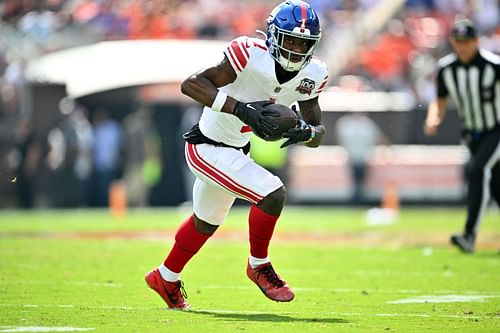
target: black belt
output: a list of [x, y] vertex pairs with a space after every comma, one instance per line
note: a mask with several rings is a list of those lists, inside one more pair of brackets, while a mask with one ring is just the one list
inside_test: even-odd
[[495, 131], [500, 130], [500, 123], [493, 128], [489, 130], [481, 131], [479, 131], [463, 130], [462, 135], [467, 143], [468, 140], [469, 141], [479, 141], [487, 134]]
[[246, 156], [250, 150], [250, 141], [245, 146], [241, 147], [237, 147], [225, 144], [225, 143], [215, 141], [205, 136], [201, 131], [198, 124], [196, 124], [187, 132], [183, 136], [186, 142], [193, 144], [210, 144], [219, 147], [225, 147], [232, 148], [237, 150], [241, 150]]

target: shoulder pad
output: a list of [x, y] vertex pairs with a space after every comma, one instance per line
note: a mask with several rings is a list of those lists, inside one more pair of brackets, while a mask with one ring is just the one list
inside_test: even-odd
[[238, 72], [242, 72], [245, 68], [250, 58], [251, 52], [253, 48], [258, 50], [267, 52], [268, 50], [265, 44], [265, 41], [255, 38], [251, 38], [246, 36], [242, 36], [232, 40], [227, 47], [224, 52], [234, 69]]

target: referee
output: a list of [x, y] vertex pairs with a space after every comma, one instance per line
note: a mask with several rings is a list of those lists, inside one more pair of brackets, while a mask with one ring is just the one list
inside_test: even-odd
[[474, 252], [476, 235], [483, 214], [487, 206], [491, 195], [500, 206], [500, 57], [484, 50], [479, 48], [476, 28], [472, 21], [465, 18], [454, 23], [450, 40], [454, 52], [440, 59], [437, 75], [437, 98], [429, 106], [423, 131], [428, 135], [434, 135], [437, 131], [445, 114], [448, 102], [448, 96], [452, 99], [457, 110], [460, 118], [464, 141], [470, 152], [470, 159], [466, 169], [468, 187], [467, 200], [467, 217], [463, 233], [451, 236], [451, 243], [467, 254]]

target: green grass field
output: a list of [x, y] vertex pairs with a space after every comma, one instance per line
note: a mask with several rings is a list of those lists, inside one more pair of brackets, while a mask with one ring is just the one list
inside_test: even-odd
[[395, 224], [371, 226], [365, 220], [366, 210], [287, 207], [277, 227], [270, 253], [277, 271], [295, 289], [296, 299], [290, 303], [271, 302], [246, 278], [245, 270], [248, 251], [245, 207], [234, 207], [226, 223], [189, 264], [182, 274], [192, 311], [168, 311], [159, 297], [146, 287], [143, 278], [145, 273], [162, 262], [171, 245], [176, 227], [188, 213], [183, 210], [133, 210], [123, 219], [112, 218], [107, 211], [78, 210], [66, 211], [0, 211], [0, 332], [48, 332], [86, 330], [100, 332], [402, 332], [500, 332], [500, 220], [498, 211], [490, 211], [481, 225], [477, 253], [466, 256], [447, 244], [449, 235], [462, 229], [464, 209], [403, 209]]

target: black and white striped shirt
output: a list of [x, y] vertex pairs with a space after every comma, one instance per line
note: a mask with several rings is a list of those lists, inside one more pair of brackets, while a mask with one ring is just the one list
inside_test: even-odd
[[482, 133], [500, 125], [500, 57], [481, 48], [471, 63], [465, 65], [460, 62], [455, 54], [450, 54], [439, 60], [439, 68], [437, 76], [437, 91], [438, 97], [451, 97], [455, 104], [463, 127], [465, 131]]

